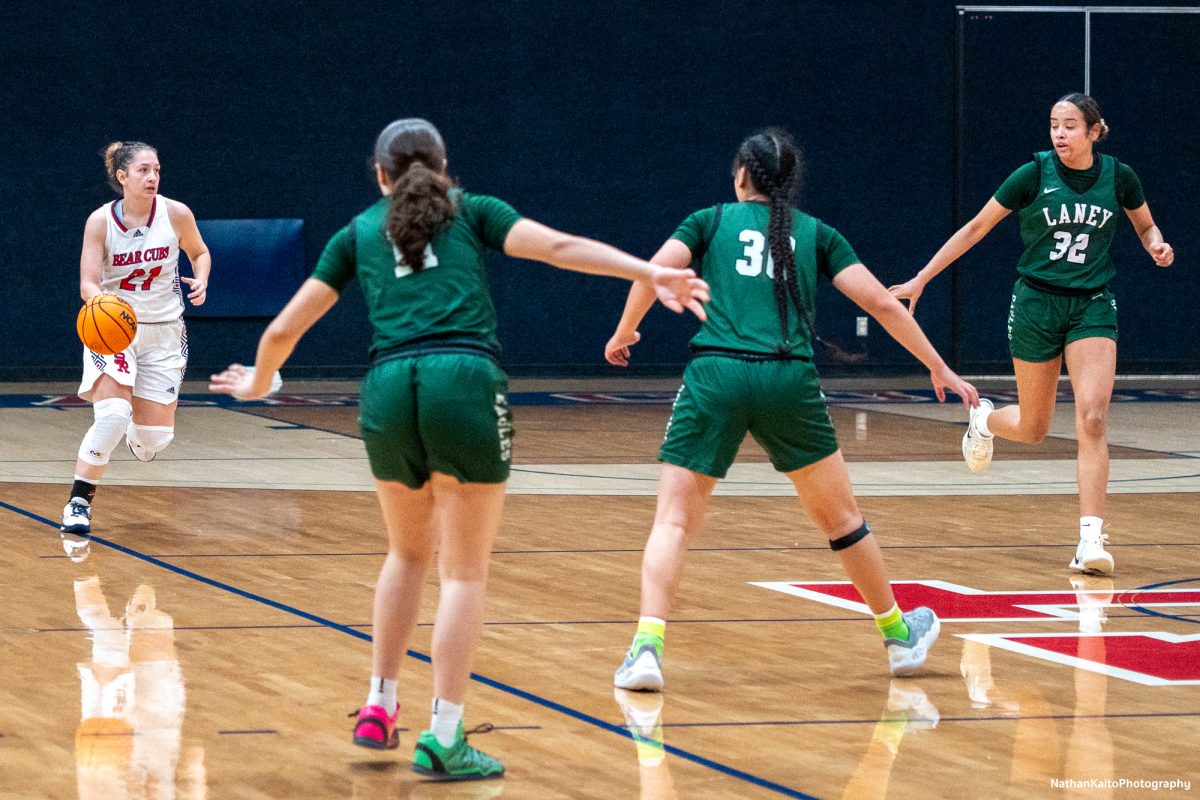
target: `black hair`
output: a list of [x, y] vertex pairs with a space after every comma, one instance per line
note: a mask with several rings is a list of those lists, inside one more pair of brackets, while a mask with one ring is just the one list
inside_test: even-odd
[[117, 194], [123, 196], [124, 188], [117, 178], [117, 171], [127, 171], [130, 164], [137, 153], [144, 150], [148, 150], [157, 153], [156, 148], [143, 142], [137, 141], [114, 141], [105, 147], [101, 153], [104, 163], [109, 185]]
[[390, 205], [385, 225], [389, 238], [402, 255], [406, 264], [416, 273], [424, 268], [425, 249], [431, 240], [442, 230], [455, 214], [454, 204], [449, 195], [453, 183], [444, 172], [446, 153], [442, 137], [432, 124], [423, 119], [408, 118], [394, 121], [379, 134], [375, 148], [375, 161], [382, 169], [392, 188]]
[[1100, 142], [1107, 138], [1109, 132], [1109, 128], [1102, 115], [1098, 102], [1090, 96], [1082, 93], [1070, 93], [1057, 100], [1056, 104], [1065, 102], [1070, 103], [1077, 107], [1083, 115], [1085, 123], [1090, 131], [1093, 126], [1099, 124], [1102, 129], [1096, 141]]
[[801, 322], [811, 330], [812, 324], [811, 316], [800, 295], [793, 248], [791, 244], [792, 202], [798, 188], [802, 169], [801, 156], [790, 136], [781, 129], [769, 128], [746, 139], [738, 149], [733, 166], [735, 172], [745, 166], [754, 189], [768, 198], [769, 214], [767, 237], [770, 255], [774, 264], [774, 291], [782, 337], [781, 348], [786, 348], [789, 340], [788, 312], [789, 300], [800, 316]]

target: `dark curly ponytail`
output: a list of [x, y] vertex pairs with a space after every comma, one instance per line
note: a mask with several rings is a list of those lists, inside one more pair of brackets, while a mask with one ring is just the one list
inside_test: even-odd
[[774, 292], [780, 323], [783, 347], [789, 343], [788, 309], [790, 301], [800, 316], [803, 324], [811, 329], [810, 315], [800, 295], [791, 238], [792, 216], [792, 201], [798, 187], [802, 165], [799, 152], [788, 134], [781, 130], [772, 128], [750, 137], [740, 147], [734, 160], [734, 170], [745, 166], [754, 188], [769, 199], [769, 217], [767, 237], [770, 255], [774, 265]]
[[386, 231], [391, 241], [400, 252], [406, 265], [416, 272], [423, 270], [426, 247], [454, 216], [455, 208], [448, 192], [454, 184], [444, 173], [446, 155], [443, 140], [434, 126], [423, 119], [409, 118], [394, 121], [381, 132], [376, 142], [375, 159], [390, 182], [392, 189], [390, 206], [386, 220]]

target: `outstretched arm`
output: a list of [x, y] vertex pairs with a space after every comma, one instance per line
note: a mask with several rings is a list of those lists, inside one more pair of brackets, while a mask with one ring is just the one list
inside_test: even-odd
[[593, 240], [561, 232], [528, 219], [521, 219], [511, 228], [504, 242], [504, 252], [511, 256], [541, 261], [563, 269], [591, 274], [606, 275], [647, 284], [663, 304], [678, 314], [687, 308], [702, 320], [706, 317], [701, 303], [708, 301], [708, 286], [690, 270], [672, 270], [653, 265], [609, 245]]
[[[637, 328], [654, 303], [655, 295], [651, 288], [636, 282], [631, 288], [624, 310], [615, 332], [605, 347], [605, 359], [614, 365], [627, 366], [630, 353], [629, 347], [641, 340]], [[687, 270], [692, 259], [691, 250], [679, 240], [673, 238], [667, 240], [651, 259], [651, 263], [679, 270]]]
[[972, 385], [963, 380], [947, 366], [910, 313], [874, 276], [863, 264], [855, 264], [839, 272], [833, 279], [834, 286], [880, 323], [894, 339], [902, 345], [928, 369], [939, 403], [944, 401], [946, 388], [960, 396], [965, 405], [978, 406], [978, 393]]
[[234, 364], [221, 373], [211, 376], [209, 390], [228, 394], [243, 400], [260, 398], [269, 393], [273, 376], [288, 358], [299, 340], [337, 301], [339, 295], [330, 285], [309, 277], [276, 318], [272, 321], [260, 339], [253, 372], [239, 364]]
[[1011, 212], [992, 197], [974, 218], [956, 232], [935, 254], [925, 267], [920, 270], [915, 277], [904, 283], [892, 286], [888, 290], [896, 299], [909, 299], [908, 311], [912, 314], [925, 285], [975, 245], [1003, 219]]
[[1148, 204], [1144, 203], [1139, 207], [1126, 212], [1144, 248], [1151, 256], [1157, 266], [1166, 268], [1172, 265], [1174, 258], [1173, 248], [1163, 240], [1162, 234], [1152, 217]]

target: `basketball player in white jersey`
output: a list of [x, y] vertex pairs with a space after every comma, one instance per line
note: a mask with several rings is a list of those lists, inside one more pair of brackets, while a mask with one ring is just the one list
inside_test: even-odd
[[[180, 281], [189, 285], [188, 300], [194, 305], [204, 304], [211, 261], [191, 211], [183, 204], [159, 195], [160, 165], [155, 148], [140, 142], [114, 142], [105, 149], [104, 160], [110, 186], [121, 198], [96, 209], [86, 221], [80, 267], [80, 292], [84, 302], [101, 293], [117, 294], [132, 305], [138, 317], [138, 335], [125, 351], [110, 356], [83, 349], [83, 376], [78, 395], [93, 404], [95, 421], [84, 437], [78, 453], [74, 483], [61, 528], [67, 554], [77, 557], [91, 530], [91, 504], [113, 449], [125, 438], [131, 452], [141, 461], [151, 461], [173, 438], [175, 410], [187, 360], [187, 338], [182, 316], [185, 305]], [[190, 258], [194, 277], [181, 277], [177, 269], [180, 249]]]

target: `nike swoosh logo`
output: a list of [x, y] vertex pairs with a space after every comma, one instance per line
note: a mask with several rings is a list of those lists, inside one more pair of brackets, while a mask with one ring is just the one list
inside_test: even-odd
[[1057, 190], [1062, 187], [1055, 187], [1053, 188], [1049, 188], [1043, 189], [1043, 194], [1048, 194]]

